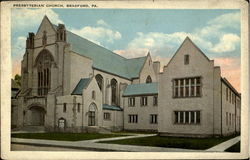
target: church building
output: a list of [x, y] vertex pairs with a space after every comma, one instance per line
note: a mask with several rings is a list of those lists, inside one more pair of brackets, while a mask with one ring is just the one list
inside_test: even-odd
[[221, 77], [220, 67], [216, 67], [213, 60], [209, 60], [203, 52], [187, 37], [164, 69], [160, 73], [160, 62], [152, 60], [150, 53], [142, 57], [127, 59], [107, 49], [77, 35], [67, 30], [64, 24], [53, 25], [45, 15], [36, 33], [29, 33], [26, 42], [26, 50], [21, 63], [21, 71], [22, 83], [21, 90], [16, 97], [15, 108], [17, 108], [15, 123], [19, 129], [36, 126], [43, 127], [45, 131], [53, 132], [57, 131], [66, 132], [96, 132], [130, 130], [157, 131], [160, 135], [201, 136], [222, 136], [240, 132], [240, 95], [226, 79]]

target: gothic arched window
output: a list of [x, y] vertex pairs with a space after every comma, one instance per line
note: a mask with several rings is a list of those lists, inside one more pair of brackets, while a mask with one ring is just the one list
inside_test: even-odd
[[95, 78], [100, 89], [102, 92], [103, 84], [103, 77], [99, 74], [98, 73], [95, 77]]
[[48, 92], [50, 88], [51, 74], [51, 66], [53, 61], [53, 57], [52, 56], [49, 52], [48, 50], [45, 50], [41, 51], [36, 59], [37, 70], [38, 80], [38, 95], [47, 95]]
[[117, 83], [116, 79], [112, 79], [111, 82], [111, 96], [112, 94], [111, 101], [112, 105], [117, 105]]
[[45, 30], [43, 33], [42, 41], [42, 45], [46, 45], [47, 43], [47, 32]]
[[148, 76], [146, 80], [146, 83], [152, 83], [152, 80], [150, 76]]

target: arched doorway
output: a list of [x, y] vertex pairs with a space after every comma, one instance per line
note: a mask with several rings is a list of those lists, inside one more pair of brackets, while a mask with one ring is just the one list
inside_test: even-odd
[[95, 103], [91, 103], [93, 104], [90, 104], [89, 108], [88, 117], [88, 126], [96, 126], [97, 124], [97, 115], [96, 117], [97, 113], [97, 107]]
[[30, 114], [31, 112], [30, 117], [30, 125], [35, 126], [43, 126], [44, 124], [45, 115], [45, 111], [44, 108], [43, 108], [39, 106], [33, 106], [29, 108]]

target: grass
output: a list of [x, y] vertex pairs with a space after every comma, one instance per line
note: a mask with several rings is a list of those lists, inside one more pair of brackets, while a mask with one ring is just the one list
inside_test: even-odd
[[234, 136], [219, 138], [192, 138], [172, 137], [167, 137], [153, 136], [151, 137], [135, 138], [120, 140], [111, 141], [99, 142], [100, 143], [122, 144], [130, 145], [147, 146], [161, 147], [172, 148], [178, 148], [193, 149], [197, 149], [204, 150], [212, 147], [227, 140], [232, 138]]
[[34, 139], [39, 139], [50, 140], [67, 141], [72, 141], [89, 140], [94, 139], [107, 138], [116, 137], [125, 136], [127, 135], [117, 134], [109, 134], [91, 133], [14, 133], [16, 134], [11, 134], [12, 139], [13, 138], [17, 138]]
[[240, 141], [236, 143], [236, 144], [225, 150], [227, 152], [240, 152]]

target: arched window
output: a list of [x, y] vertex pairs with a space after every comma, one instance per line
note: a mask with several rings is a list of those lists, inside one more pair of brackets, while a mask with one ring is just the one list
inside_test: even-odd
[[47, 43], [47, 32], [45, 30], [43, 33], [42, 41], [42, 45], [46, 45]]
[[95, 103], [91, 103], [93, 104], [90, 104], [89, 108], [88, 117], [88, 126], [93, 126], [97, 125], [97, 116], [96, 118], [97, 111], [97, 107]]
[[66, 126], [66, 120], [65, 119], [61, 117], [58, 121], [58, 126], [60, 129], [64, 129]]
[[103, 77], [99, 74], [98, 73], [95, 77], [98, 85], [101, 91], [102, 91], [103, 85]]
[[152, 80], [150, 76], [148, 76], [146, 80], [146, 83], [152, 83]]
[[53, 57], [52, 56], [49, 52], [48, 50], [45, 50], [41, 51], [36, 59], [37, 70], [38, 80], [38, 95], [47, 95], [48, 92], [50, 88], [51, 74], [51, 66], [53, 61]]
[[117, 105], [117, 81], [114, 79], [112, 79], [111, 82], [111, 96], [112, 94], [111, 101], [112, 105]]
[[95, 96], [95, 91], [92, 91], [92, 99], [95, 100], [96, 94]]

